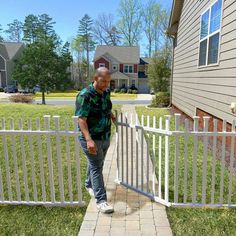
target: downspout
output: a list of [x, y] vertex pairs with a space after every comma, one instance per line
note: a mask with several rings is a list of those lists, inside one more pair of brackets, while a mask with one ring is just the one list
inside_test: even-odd
[[174, 56], [175, 42], [176, 38], [173, 36], [169, 36], [172, 40], [172, 61], [171, 70], [170, 85], [170, 93], [169, 106], [167, 107], [171, 107], [172, 106], [172, 102], [173, 86], [173, 78], [174, 62]]

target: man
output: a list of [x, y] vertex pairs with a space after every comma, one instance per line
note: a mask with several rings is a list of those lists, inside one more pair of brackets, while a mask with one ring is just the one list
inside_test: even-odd
[[105, 156], [110, 145], [111, 125], [111, 120], [115, 121], [115, 118], [111, 111], [112, 109], [112, 104], [110, 98], [110, 92], [108, 89], [111, 79], [111, 77], [108, 69], [104, 67], [101, 67], [96, 70], [93, 83], [86, 88], [82, 90], [76, 99], [76, 109], [75, 113], [78, 117], [79, 129], [81, 132], [79, 139], [82, 148], [88, 160], [87, 175], [85, 183], [86, 188], [90, 194], [95, 196], [98, 209], [104, 213], [111, 213], [114, 211], [112, 206], [107, 203], [107, 197], [102, 173]]

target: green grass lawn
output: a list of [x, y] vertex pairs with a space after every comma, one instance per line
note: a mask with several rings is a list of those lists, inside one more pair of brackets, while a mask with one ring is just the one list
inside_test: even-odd
[[[75, 99], [75, 98], [78, 93], [78, 91], [70, 91], [68, 92], [52, 92], [48, 94], [45, 94], [46, 99]], [[123, 93], [125, 94], [119, 93], [111, 93], [111, 99], [114, 100], [133, 100], [137, 98], [137, 94], [129, 94]], [[42, 93], [41, 92], [37, 92], [34, 96], [35, 99], [41, 99], [42, 95]]]
[[[55, 207], [33, 206], [20, 206], [0, 205], [0, 235], [77, 235], [90, 198], [83, 185], [85, 177], [86, 167], [86, 158], [81, 154], [81, 169], [82, 185], [83, 199], [85, 202], [85, 207]], [[27, 125], [26, 119], [30, 117], [33, 123], [38, 116], [41, 121], [41, 125], [43, 125], [43, 115], [59, 115], [61, 118], [60, 126], [63, 130], [64, 118], [67, 118], [71, 121], [71, 117], [74, 113], [74, 108], [71, 106], [54, 106], [36, 105], [14, 104], [0, 104], [0, 118], [4, 117], [8, 119], [11, 117], [17, 122], [20, 117], [24, 120], [24, 127], [28, 126]], [[0, 165], [2, 168], [3, 181], [6, 179], [4, 157], [2, 145], [2, 137], [0, 137]], [[14, 164], [12, 156], [9, 154], [9, 162], [12, 178], [13, 197], [17, 196], [16, 195], [14, 179]], [[35, 153], [35, 166], [37, 181], [39, 200], [41, 195], [39, 175], [38, 177], [39, 169], [38, 157]], [[70, 151], [72, 162], [72, 179], [76, 178], [75, 174], [76, 172], [74, 156], [73, 143]], [[62, 158], [63, 168], [66, 166], [66, 161], [64, 157], [65, 153], [65, 145], [62, 143]], [[26, 161], [29, 177], [31, 176], [30, 163], [29, 157], [26, 156]], [[59, 199], [58, 182], [59, 181], [55, 180], [55, 185], [56, 199]], [[31, 182], [29, 180], [30, 198], [32, 199], [33, 195]], [[52, 142], [52, 151], [55, 155], [56, 150], [53, 138], [51, 138]], [[57, 175], [57, 165], [55, 162], [54, 169], [54, 176]], [[20, 170], [19, 175], [20, 181], [23, 181], [23, 174]], [[65, 186], [65, 195], [68, 199], [68, 190]], [[49, 187], [47, 183], [46, 188], [47, 195], [49, 195]], [[37, 143], [33, 138], [34, 149], [36, 149]], [[7, 196], [6, 186], [3, 185], [5, 196]], [[19, 154], [18, 164], [20, 165], [21, 159], [21, 154]], [[24, 197], [24, 189], [22, 185], [22, 200]], [[24, 152], [29, 153], [29, 149], [27, 146]], [[44, 167], [47, 168], [47, 163], [45, 159], [44, 163]], [[47, 141], [43, 139], [43, 148]], [[114, 109], [119, 109], [120, 107], [114, 105]], [[15, 141], [20, 142], [19, 138], [17, 136]], [[17, 153], [20, 153], [20, 149], [17, 148]], [[77, 192], [72, 192], [75, 197]], [[72, 128], [72, 121], [69, 126]], [[6, 125], [9, 126], [9, 120]], [[47, 180], [47, 176], [45, 176], [45, 180]], [[73, 180], [73, 185], [76, 183]], [[63, 169], [64, 173], [67, 171]]]
[[[177, 208], [171, 207], [166, 210], [174, 235], [236, 235], [236, 228], [235, 224], [236, 216], [236, 211], [232, 209], [187, 208]], [[169, 197], [171, 202], [174, 202], [174, 172], [175, 166], [174, 162], [175, 150], [174, 152], [175, 137], [171, 136], [170, 139], [169, 174]], [[202, 142], [199, 142], [197, 160], [197, 202], [201, 202], [202, 190], [201, 186], [202, 184], [202, 168], [203, 146]], [[193, 147], [193, 139], [189, 137], [188, 148], [188, 169], [187, 184], [188, 202], [191, 202], [192, 179]], [[180, 147], [179, 166], [179, 201], [183, 202], [183, 173], [184, 161], [183, 159], [185, 139], [180, 137], [180, 142], [179, 149]], [[142, 115], [156, 116], [157, 118], [169, 114], [168, 110], [158, 109], [149, 109], [142, 107], [135, 107], [139, 117]], [[212, 163], [212, 154], [208, 151], [207, 158], [207, 195], [206, 197], [208, 204], [210, 200], [211, 177]], [[218, 160], [216, 162], [216, 184], [215, 201], [219, 202], [219, 193], [221, 166]], [[229, 171], [226, 169], [224, 177], [225, 188], [224, 189], [224, 202], [227, 202], [227, 198], [229, 177]], [[234, 178], [233, 183], [233, 194], [236, 190], [236, 184]], [[174, 120], [172, 117], [171, 122], [171, 129], [174, 130]], [[164, 152], [164, 140], [163, 142], [162, 152]], [[156, 166], [158, 166], [158, 162], [156, 158]], [[162, 164], [162, 170], [164, 167], [164, 161]], [[235, 204], [235, 193], [233, 199]], [[151, 121], [149, 125], [153, 125]], [[159, 153], [157, 149], [155, 153]], [[162, 190], [164, 186], [162, 182]], [[150, 148], [153, 146], [150, 143]], [[158, 148], [158, 142], [156, 146]], [[156, 167], [156, 173], [158, 170]], [[164, 128], [164, 121], [163, 126]]]

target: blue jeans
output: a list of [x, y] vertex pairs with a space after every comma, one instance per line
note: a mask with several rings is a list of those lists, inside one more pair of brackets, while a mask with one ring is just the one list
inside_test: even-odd
[[110, 140], [104, 140], [106, 141], [98, 140], [93, 140], [96, 144], [97, 148], [97, 154], [95, 155], [89, 153], [87, 147], [87, 143], [85, 140], [79, 139], [79, 141], [84, 152], [87, 158], [87, 163], [88, 161], [87, 168], [87, 174], [85, 182], [85, 187], [88, 188], [92, 188], [94, 192], [94, 193], [97, 203], [101, 203], [102, 202], [107, 201], [107, 197], [106, 192], [104, 185], [103, 175], [102, 170], [103, 172], [103, 166], [105, 157], [110, 144]]

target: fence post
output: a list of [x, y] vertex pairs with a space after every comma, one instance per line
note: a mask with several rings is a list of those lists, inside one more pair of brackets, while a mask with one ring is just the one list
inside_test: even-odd
[[[168, 202], [169, 202], [169, 136], [167, 133], [165, 136], [165, 201]], [[165, 118], [165, 130], [168, 131], [170, 130], [170, 117], [171, 117], [170, 115], [166, 115]]]

